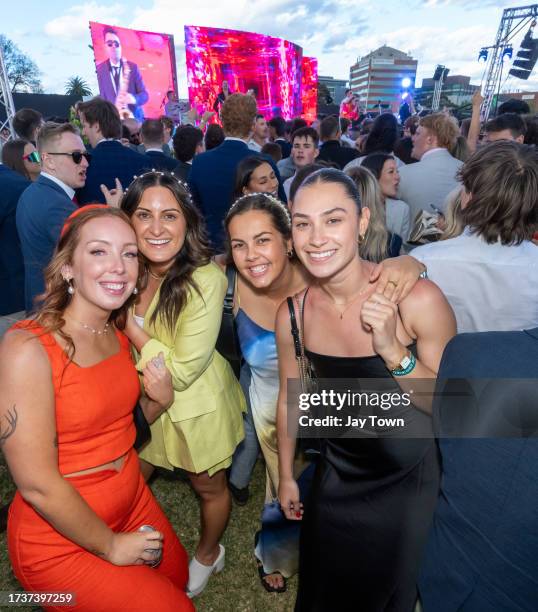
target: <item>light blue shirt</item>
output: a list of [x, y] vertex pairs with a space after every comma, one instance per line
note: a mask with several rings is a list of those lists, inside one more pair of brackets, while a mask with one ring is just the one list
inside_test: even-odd
[[466, 228], [458, 237], [421, 246], [412, 250], [410, 254], [426, 266], [428, 277], [440, 287], [454, 311], [457, 319], [458, 332], [505, 331], [517, 331], [538, 327], [538, 246], [527, 240], [518, 245], [506, 246], [499, 243], [489, 244]]

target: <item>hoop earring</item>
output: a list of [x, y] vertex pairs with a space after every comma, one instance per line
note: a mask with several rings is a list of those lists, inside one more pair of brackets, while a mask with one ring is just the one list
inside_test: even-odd
[[292, 258], [294, 254], [294, 250], [293, 249], [289, 249], [291, 250], [288, 250], [286, 254], [287, 254], [288, 259], [291, 259]]
[[360, 246], [364, 241], [365, 236], [359, 234], [358, 241], [357, 241]]

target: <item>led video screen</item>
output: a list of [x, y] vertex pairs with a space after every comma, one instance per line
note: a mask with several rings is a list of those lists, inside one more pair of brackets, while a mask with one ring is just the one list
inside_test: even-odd
[[222, 84], [226, 80], [230, 93], [252, 93], [256, 98], [259, 112], [267, 118], [278, 115], [288, 119], [302, 115], [302, 81], [303, 59], [301, 47], [286, 40], [258, 34], [227, 29], [185, 26], [185, 36], [188, 86], [190, 103], [201, 113], [208, 110], [219, 110], [219, 95], [223, 100]]
[[133, 117], [141, 121], [145, 118], [157, 118], [165, 114], [166, 96], [168, 91], [172, 90], [177, 94], [174, 45], [173, 36], [165, 34], [148, 32], [117, 27], [94, 22], [90, 22], [90, 28], [100, 96], [117, 105], [122, 118]]
[[302, 118], [311, 123], [317, 118], [317, 99], [318, 77], [318, 65], [317, 58], [303, 56], [302, 69]]

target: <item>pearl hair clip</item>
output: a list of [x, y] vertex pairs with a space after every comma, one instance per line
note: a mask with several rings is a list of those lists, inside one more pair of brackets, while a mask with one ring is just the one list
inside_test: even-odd
[[274, 196], [266, 192], [254, 192], [241, 196], [235, 200], [228, 211], [227, 216], [231, 215], [230, 214], [236, 206], [247, 198], [258, 196], [263, 196], [269, 200], [273, 204], [277, 206], [284, 211], [287, 221], [289, 226], [291, 226], [291, 216], [289, 210], [286, 205]]
[[[139, 175], [133, 175], [133, 182], [139, 179], [141, 179], [148, 175], [155, 174], [162, 176], [169, 176], [173, 177], [176, 182], [187, 191], [187, 195], [188, 194], [190, 198], [191, 196], [190, 190], [188, 184], [184, 182], [177, 178], [174, 172], [166, 172], [159, 171], [152, 167], [151, 171], [148, 171], [143, 174]], [[124, 189], [124, 194], [126, 194], [129, 188]]]

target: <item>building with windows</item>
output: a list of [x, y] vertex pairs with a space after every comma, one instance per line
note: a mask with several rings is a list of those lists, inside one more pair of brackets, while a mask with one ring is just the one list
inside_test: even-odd
[[393, 112], [397, 112], [401, 104], [403, 90], [402, 83], [403, 79], [410, 79], [410, 85], [407, 89], [412, 92], [414, 88], [418, 62], [409, 55], [391, 47], [385, 45], [361, 58], [350, 69], [350, 89], [359, 96], [362, 107], [368, 110], [389, 109]]
[[[449, 75], [444, 80], [441, 92], [441, 108], [445, 105], [456, 106], [460, 106], [471, 103], [473, 95], [481, 86], [470, 84], [470, 77], [462, 75]], [[426, 108], [430, 108], [434, 92], [435, 82], [432, 78], [424, 78], [420, 88], [415, 89], [415, 102]]]
[[339, 105], [345, 96], [345, 92], [348, 88], [348, 81], [341, 79], [336, 79], [331, 76], [318, 76], [318, 87], [323, 84], [328, 88], [329, 94], [332, 99], [332, 103]]

